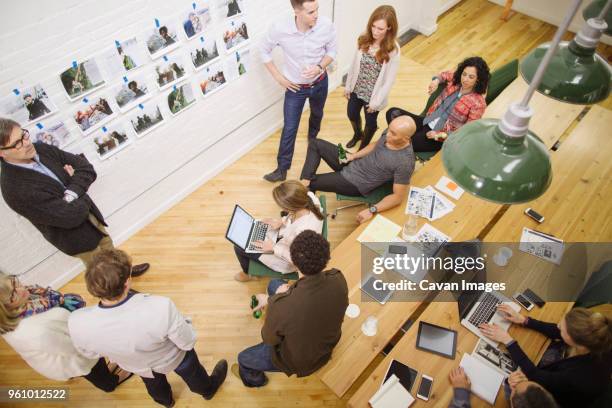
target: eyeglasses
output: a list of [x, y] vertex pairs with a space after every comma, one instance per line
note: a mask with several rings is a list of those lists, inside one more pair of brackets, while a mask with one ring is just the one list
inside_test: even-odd
[[23, 145], [24, 141], [29, 140], [30, 136], [29, 131], [25, 129], [22, 129], [21, 138], [12, 145], [5, 147], [0, 148], [0, 150], [20, 149]]

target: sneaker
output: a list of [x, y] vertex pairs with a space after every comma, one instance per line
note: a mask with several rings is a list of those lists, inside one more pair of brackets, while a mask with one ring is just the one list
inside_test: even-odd
[[287, 170], [282, 170], [277, 168], [272, 172], [268, 174], [267, 174], [263, 177], [266, 181], [273, 182], [282, 181], [286, 180]]
[[226, 359], [221, 359], [216, 365], [210, 377], [211, 383], [211, 392], [203, 394], [204, 400], [211, 400], [214, 396], [226, 378], [228, 366]]

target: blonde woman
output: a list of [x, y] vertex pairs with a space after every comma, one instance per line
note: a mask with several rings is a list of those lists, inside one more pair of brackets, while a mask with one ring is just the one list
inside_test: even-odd
[[277, 205], [289, 214], [279, 219], [264, 219], [263, 221], [269, 225], [270, 229], [278, 231], [278, 238], [276, 242], [270, 240], [258, 241], [253, 244], [264, 252], [260, 253], [248, 253], [234, 245], [234, 250], [242, 268], [242, 272], [238, 272], [234, 277], [237, 281], [244, 282], [248, 281], [252, 278], [248, 275], [249, 260], [255, 260], [262, 263], [275, 271], [283, 273], [293, 273], [296, 269], [291, 259], [289, 248], [295, 237], [305, 230], [312, 230], [318, 233], [322, 231], [324, 217], [321, 211], [320, 203], [317, 197], [298, 181], [284, 181], [273, 189], [273, 198]]
[[601, 313], [583, 308], [574, 308], [565, 315], [558, 324], [542, 322], [522, 315], [515, 311], [509, 305], [503, 304], [497, 308], [511, 322], [535, 330], [562, 346], [560, 353], [545, 353], [543, 360], [538, 367], [530, 360], [510, 334], [496, 325], [483, 324], [480, 328], [483, 334], [492, 340], [503, 343], [527, 380], [536, 382], [550, 392], [561, 407], [588, 407], [609, 388], [612, 371], [612, 320]]
[[17, 278], [0, 272], [0, 333], [6, 342], [36, 371], [43, 376], [53, 380], [66, 381], [74, 377], [82, 376], [102, 391], [111, 392], [121, 383], [129, 378], [132, 374], [117, 367], [111, 373], [104, 359], [89, 359], [78, 353], [73, 344], [69, 335], [67, 322], [71, 311], [84, 305], [83, 301], [78, 295], [62, 294], [49, 288], [22, 285]]
[[[370, 17], [365, 31], [359, 38], [357, 43], [358, 47], [346, 81], [345, 96], [348, 100], [347, 114], [354, 131], [353, 137], [347, 144], [348, 149], [353, 147], [360, 141], [359, 151], [368, 145], [377, 129], [377, 120], [378, 114], [387, 104], [388, 95], [395, 80], [399, 66], [399, 52], [400, 48], [397, 42], [398, 23], [394, 8], [388, 5], [384, 5], [375, 9]], [[364, 109], [365, 121], [365, 128], [362, 130], [361, 110]]]

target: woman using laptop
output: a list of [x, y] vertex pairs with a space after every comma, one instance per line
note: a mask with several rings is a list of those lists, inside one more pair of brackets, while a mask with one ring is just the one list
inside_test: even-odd
[[279, 219], [266, 219], [262, 221], [269, 225], [271, 230], [278, 231], [278, 239], [274, 242], [268, 239], [254, 242], [255, 246], [260, 249], [263, 253], [248, 253], [234, 244], [235, 253], [242, 268], [242, 272], [238, 272], [234, 277], [237, 281], [244, 282], [252, 280], [248, 273], [249, 261], [254, 260], [260, 262], [275, 271], [283, 273], [291, 273], [297, 270], [292, 262], [289, 251], [290, 246], [296, 236], [305, 230], [312, 230], [321, 234], [324, 219], [318, 198], [298, 181], [293, 180], [284, 182], [275, 187], [272, 192], [273, 198], [277, 205], [289, 214]]
[[507, 304], [502, 304], [498, 308], [510, 322], [538, 331], [553, 341], [538, 366], [534, 365], [514, 339], [505, 331], [495, 325], [483, 324], [480, 329], [484, 335], [493, 340], [505, 344], [513, 359], [529, 380], [539, 383], [552, 394], [561, 407], [571, 407], [588, 406], [604, 393], [609, 385], [612, 372], [612, 320], [601, 313], [582, 308], [576, 308], [569, 311], [557, 325], [536, 320], [522, 315], [512, 309]]

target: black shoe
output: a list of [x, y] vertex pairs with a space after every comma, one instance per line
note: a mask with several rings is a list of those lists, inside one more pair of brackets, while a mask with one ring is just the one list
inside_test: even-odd
[[357, 142], [361, 141], [361, 138], [359, 136], [355, 135], [346, 145], [347, 148], [353, 148], [357, 143]]
[[226, 378], [228, 367], [227, 361], [225, 359], [221, 359], [216, 365], [210, 377], [211, 383], [211, 392], [203, 394], [204, 400], [211, 400], [214, 396]]
[[369, 144], [373, 137], [376, 132], [377, 128], [370, 128], [366, 126], [364, 130], [364, 136], [362, 140], [358, 150], [362, 150], [364, 148]]
[[271, 182], [283, 181], [286, 180], [287, 170], [282, 170], [277, 168], [277, 169], [270, 173], [265, 175], [263, 178], [268, 181]]
[[141, 263], [143, 264], [133, 265], [132, 267], [131, 276], [133, 277], [137, 277], [142, 275], [149, 269], [150, 265], [149, 263]]
[[166, 406], [167, 408], [171, 408], [175, 406], [175, 401], [173, 398], [171, 404]]

